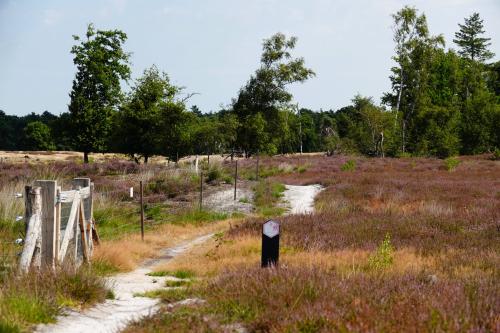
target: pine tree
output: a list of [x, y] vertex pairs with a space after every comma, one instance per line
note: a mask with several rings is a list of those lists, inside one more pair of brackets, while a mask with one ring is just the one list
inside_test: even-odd
[[495, 55], [487, 49], [491, 45], [490, 38], [480, 37], [485, 32], [482, 19], [480, 18], [479, 13], [473, 13], [469, 18], [465, 18], [465, 24], [459, 24], [460, 30], [455, 33], [455, 39], [452, 41], [460, 47], [459, 54], [473, 61], [483, 62], [492, 58]]

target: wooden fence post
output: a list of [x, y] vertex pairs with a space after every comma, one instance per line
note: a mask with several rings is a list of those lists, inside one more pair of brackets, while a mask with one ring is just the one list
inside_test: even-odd
[[199, 210], [202, 210], [203, 194], [203, 171], [201, 171], [200, 174], [200, 188], [199, 205]]
[[59, 264], [59, 254], [61, 238], [60, 234], [61, 224], [61, 188], [59, 185], [56, 190], [56, 215], [55, 236], [55, 262]]
[[259, 151], [257, 151], [257, 155], [256, 159], [257, 157], [256, 166], [256, 181], [259, 181], [259, 155], [260, 157]]
[[[37, 242], [40, 238], [41, 234], [41, 226], [42, 208], [41, 191], [40, 187], [33, 188], [29, 186], [26, 186], [25, 191], [25, 209], [26, 233], [25, 242], [20, 260], [19, 269], [22, 272], [27, 272], [33, 262], [37, 266], [37, 259], [39, 258], [40, 248], [37, 248]], [[38, 252], [38, 256], [34, 254]]]
[[[79, 190], [88, 187], [89, 189], [89, 196], [85, 199], [83, 194], [81, 198], [80, 212], [77, 217], [80, 222], [76, 224], [75, 237], [75, 262], [78, 263], [79, 259], [78, 247], [79, 240], [81, 244], [82, 255], [85, 262], [90, 261], [92, 238], [90, 215], [92, 215], [92, 195], [90, 178], [74, 178], [72, 182], [72, 188], [75, 190]], [[77, 232], [79, 228], [81, 232]]]
[[44, 268], [54, 268], [56, 257], [56, 196], [57, 182], [48, 180], [37, 180], [34, 185], [41, 188], [42, 206], [41, 241], [41, 263]]
[[141, 179], [140, 184], [140, 203], [141, 225], [141, 240], [144, 241], [144, 212], [143, 193], [143, 182]]
[[238, 171], [238, 161], [237, 159], [235, 163], [235, 167], [234, 184], [234, 200], [236, 200], [237, 196], [237, 187]]

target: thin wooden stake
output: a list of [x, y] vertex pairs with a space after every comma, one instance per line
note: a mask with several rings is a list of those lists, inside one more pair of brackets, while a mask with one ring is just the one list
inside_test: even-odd
[[83, 200], [80, 200], [79, 215], [79, 223], [81, 239], [83, 251], [83, 256], [84, 262], [89, 263], [90, 258], [89, 253], [89, 251], [87, 239], [86, 221]]
[[203, 171], [201, 171], [200, 174], [200, 188], [199, 205], [199, 210], [202, 210], [203, 194]]
[[143, 194], [143, 181], [140, 181], [140, 198], [141, 216], [141, 240], [144, 241], [144, 213]]
[[59, 265], [59, 256], [61, 240], [61, 204], [60, 200], [61, 196], [61, 188], [62, 187], [58, 186], [56, 192], [56, 212], [55, 239], [55, 260]]
[[256, 181], [260, 180], [259, 179], [259, 155], [260, 157], [259, 151], [257, 151], [257, 155], [256, 168]]
[[234, 200], [236, 200], [237, 196], [237, 186], [238, 170], [238, 160], [236, 160], [235, 167], [234, 184]]

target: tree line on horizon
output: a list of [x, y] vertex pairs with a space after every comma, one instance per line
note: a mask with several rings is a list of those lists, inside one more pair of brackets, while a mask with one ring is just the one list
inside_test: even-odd
[[[22, 117], [7, 115], [0, 109], [0, 150], [74, 150], [83, 152], [86, 163], [90, 152], [115, 152], [127, 154], [136, 160], [147, 162], [150, 156], [162, 155], [173, 161], [190, 154], [242, 153], [246, 155], [326, 151], [329, 155], [341, 153], [374, 156], [430, 156], [445, 157], [460, 154], [479, 154], [500, 149], [500, 61], [489, 63], [494, 55], [489, 49], [491, 39], [484, 37], [483, 19], [475, 12], [460, 25], [453, 41], [459, 49], [446, 49], [443, 35], [431, 35], [425, 16], [412, 7], [406, 6], [392, 16], [394, 21], [395, 65], [390, 71], [391, 90], [382, 95], [382, 104], [377, 106], [372, 97], [355, 95], [351, 104], [338, 110], [318, 111], [298, 107], [288, 89], [291, 84], [304, 82], [315, 76], [314, 71], [305, 65], [305, 60], [292, 54], [298, 39], [278, 33], [264, 40], [260, 65], [228, 106], [216, 112], [204, 113], [196, 106], [185, 106], [191, 95], [185, 92], [185, 88], [174, 85], [168, 75], [154, 65], [144, 71], [141, 77], [131, 81], [130, 56], [123, 48], [127, 35], [119, 30], [97, 30], [90, 23], [85, 37], [74, 36], [75, 44], [71, 50], [76, 68], [67, 112], [57, 116], [46, 111], [39, 115], [33, 113]], [[132, 82], [130, 92], [124, 93], [120, 85], [124, 82]]]

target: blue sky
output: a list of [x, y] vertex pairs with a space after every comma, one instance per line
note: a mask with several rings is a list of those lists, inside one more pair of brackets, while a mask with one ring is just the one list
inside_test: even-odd
[[448, 47], [453, 47], [452, 40], [458, 23], [473, 12], [478, 11], [484, 19], [488, 37], [492, 38], [491, 50], [497, 54], [495, 61], [500, 58], [500, 0], [421, 0], [417, 1], [381, 0], [246, 0], [142, 0], [89, 0], [85, 1], [69, 0], [0, 0], [0, 108], [7, 113], [20, 115], [47, 110], [58, 115], [66, 111], [75, 70], [70, 52], [73, 34], [83, 35], [87, 24], [92, 22], [100, 29], [121, 29], [129, 35], [124, 49], [132, 53], [131, 59], [134, 78], [138, 77], [144, 69], [154, 64], [168, 73], [174, 83], [186, 87], [186, 91], [199, 93], [188, 102], [197, 105], [205, 112], [218, 109], [222, 105], [227, 105], [258, 66], [262, 40], [277, 32], [299, 37], [295, 55], [304, 57], [307, 65], [317, 72], [317, 77], [291, 88], [298, 105], [316, 110], [338, 108], [347, 105], [355, 94], [373, 96], [378, 103], [383, 92], [389, 89], [388, 71], [392, 65], [393, 46], [390, 15], [405, 5], [414, 5], [427, 16], [431, 34], [444, 33]]

